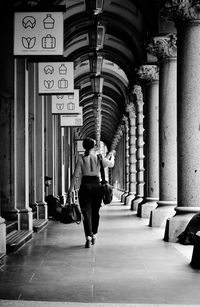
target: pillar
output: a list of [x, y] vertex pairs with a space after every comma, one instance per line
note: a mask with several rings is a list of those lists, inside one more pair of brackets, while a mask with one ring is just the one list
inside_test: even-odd
[[54, 177], [53, 185], [53, 189], [56, 196], [58, 196], [56, 195], [62, 196], [62, 168], [61, 157], [62, 153], [61, 148], [61, 140], [62, 140], [61, 136], [60, 117], [57, 115], [53, 115], [53, 179]]
[[199, 192], [200, 180], [200, 108], [199, 100], [200, 94], [200, 59], [199, 55], [200, 33], [200, 18], [199, 3], [189, 1], [181, 1], [169, 1], [166, 11], [169, 13], [169, 16], [174, 18], [177, 31], [177, 40], [178, 44], [177, 49], [177, 123], [177, 146], [178, 168], [178, 191], [176, 213], [174, 217], [168, 219], [165, 232], [165, 241], [175, 242], [178, 236], [183, 230], [193, 215], [200, 210], [200, 196]]
[[133, 93], [136, 95], [136, 161], [137, 159], [136, 166], [136, 193], [135, 198], [132, 202], [131, 206], [133, 207], [133, 210], [137, 211], [138, 205], [138, 204], [143, 202], [144, 192], [144, 129], [143, 120], [144, 122], [143, 105], [144, 105], [143, 98], [142, 90], [141, 86], [135, 84]]
[[140, 79], [145, 80], [146, 84], [146, 98], [145, 102], [146, 106], [146, 122], [147, 120], [146, 129], [146, 152], [145, 156], [146, 162], [146, 181], [144, 194], [145, 196], [143, 202], [138, 205], [137, 216], [144, 218], [149, 218], [151, 211], [157, 207], [157, 202], [159, 199], [159, 76], [158, 67], [155, 65], [144, 65], [139, 68], [138, 75]]
[[35, 215], [35, 211], [37, 210], [36, 195], [36, 159], [35, 155], [36, 137], [35, 129], [36, 123], [36, 99], [37, 95], [38, 95], [36, 86], [37, 82], [36, 73], [36, 64], [32, 63], [28, 63], [29, 81], [29, 185], [30, 189], [29, 194], [29, 203]]
[[[69, 188], [71, 178], [70, 169], [70, 140], [69, 136], [70, 134], [70, 128], [68, 127], [64, 127], [65, 142], [64, 151], [64, 157], [65, 175], [65, 188], [66, 194]], [[81, 139], [77, 132], [76, 136], [75, 134], [75, 139]]]
[[35, 160], [36, 182], [36, 192], [37, 214], [37, 219], [47, 219], [48, 214], [47, 211], [47, 205], [45, 201], [45, 183], [44, 176], [45, 178], [44, 170], [45, 172], [44, 157], [44, 96], [40, 96], [38, 95], [36, 99], [36, 103], [35, 124]]
[[136, 190], [136, 130], [136, 114], [135, 107], [133, 102], [132, 102], [127, 105], [127, 109], [129, 125], [129, 190], [128, 195], [125, 199], [125, 205], [131, 206], [131, 201], [135, 198]]
[[12, 168], [13, 162], [13, 125], [14, 94], [13, 77], [14, 73], [13, 68], [13, 58], [12, 54], [13, 44], [13, 13], [8, 9], [5, 15], [5, 10], [0, 10], [0, 23], [1, 45], [1, 50], [0, 65], [1, 69], [0, 80], [0, 149], [0, 198], [0, 257], [6, 253], [6, 229], [5, 220], [7, 217], [11, 218], [13, 212], [15, 220], [17, 212], [14, 207], [14, 202], [13, 193], [14, 189], [13, 182], [13, 172]]
[[18, 228], [21, 229], [32, 231], [33, 221], [32, 210], [29, 206], [29, 119], [28, 96], [28, 75], [27, 64], [24, 59], [15, 59], [15, 86], [14, 109], [14, 197], [15, 207], [18, 212]]
[[[45, 176], [48, 176], [53, 178], [53, 137], [52, 120], [52, 111], [51, 96], [46, 95], [44, 103], [46, 104], [44, 105], [45, 111], [45, 133], [44, 137], [45, 141]], [[49, 195], [53, 195], [53, 184], [52, 184], [48, 187], [46, 187], [45, 194], [45, 196]], [[52, 180], [53, 181], [55, 179], [52, 179]]]
[[[123, 116], [121, 120], [121, 122], [118, 127], [113, 138], [113, 140], [110, 147], [110, 150], [117, 150], [118, 148], [118, 153], [115, 160], [115, 164], [119, 163], [124, 157], [124, 153], [122, 149], [124, 148], [124, 141], [125, 121], [125, 116]], [[114, 174], [114, 170], [111, 170], [113, 169], [108, 170], [109, 176], [109, 183], [114, 186], [115, 190], [116, 188], [116, 193], [119, 193], [120, 188], [121, 187], [123, 186], [124, 180], [124, 167], [119, 167], [119, 164], [116, 171], [116, 168], [115, 171], [115, 176]], [[113, 176], [115, 180], [113, 182]], [[120, 196], [119, 198], [121, 198], [121, 195]], [[122, 194], [121, 192], [120, 193], [121, 194]]]
[[174, 215], [175, 213], [174, 209], [177, 203], [177, 59], [176, 36], [174, 34], [170, 35], [162, 36], [154, 38], [151, 48], [151, 52], [159, 58], [159, 78], [160, 82], [159, 93], [159, 180], [160, 178], [159, 187], [160, 188], [158, 205], [156, 209], [151, 211], [150, 220], [149, 225], [153, 227], [161, 227], [166, 225], [166, 220]]
[[129, 132], [128, 119], [126, 116], [125, 121], [125, 191], [122, 195], [121, 197], [121, 201], [125, 204], [126, 204], [125, 202], [126, 196], [128, 196], [129, 179]]

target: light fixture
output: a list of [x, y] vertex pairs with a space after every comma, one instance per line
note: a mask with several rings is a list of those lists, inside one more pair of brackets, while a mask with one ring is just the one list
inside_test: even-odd
[[103, 8], [103, 6], [104, 0], [96, 0], [96, 10], [102, 10]]
[[97, 111], [101, 109], [102, 96], [100, 95], [95, 94], [93, 97], [93, 109], [96, 109]]
[[92, 76], [90, 77], [91, 81], [91, 85], [93, 93], [102, 93], [103, 87], [103, 83], [104, 79], [102, 77], [98, 76]]
[[103, 57], [101, 56], [97, 56], [97, 61], [96, 74], [101, 74], [103, 63]]
[[102, 12], [103, 10], [103, 8], [104, 0], [96, 0], [94, 12], [95, 16], [96, 15]]
[[95, 55], [91, 57], [90, 57], [89, 61], [90, 65], [90, 70], [91, 74], [93, 74], [97, 75], [101, 74], [103, 62], [103, 57], [99, 55], [97, 55], [99, 56]]
[[98, 50], [103, 48], [104, 41], [105, 31], [105, 27], [101, 25], [97, 25], [97, 32], [96, 45], [96, 49]]

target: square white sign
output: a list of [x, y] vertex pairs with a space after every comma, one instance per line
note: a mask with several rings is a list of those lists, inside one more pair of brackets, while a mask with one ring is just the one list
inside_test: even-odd
[[64, 50], [63, 46], [64, 21], [63, 12], [15, 12], [14, 17], [14, 55], [22, 55], [26, 56], [31, 55], [63, 55]]
[[66, 115], [59, 115], [61, 116], [60, 121], [61, 128], [62, 127], [70, 127], [74, 126], [74, 127], [78, 126], [82, 126], [83, 124], [83, 117], [82, 110], [80, 114], [68, 115], [70, 114]]
[[74, 93], [70, 94], [62, 95], [52, 95], [52, 114], [76, 114], [81, 113], [81, 108], [79, 105], [79, 90], [75, 88]]
[[74, 66], [73, 62], [40, 62], [38, 65], [39, 94], [62, 94], [73, 93], [74, 91]]

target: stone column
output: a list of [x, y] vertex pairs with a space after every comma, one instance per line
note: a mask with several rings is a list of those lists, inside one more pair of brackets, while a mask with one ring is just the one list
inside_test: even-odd
[[165, 234], [165, 241], [175, 242], [177, 237], [183, 230], [190, 219], [196, 212], [200, 211], [200, 196], [199, 192], [200, 180], [200, 122], [199, 118], [200, 110], [200, 105], [199, 101], [200, 97], [200, 58], [199, 54], [200, 36], [200, 13], [198, 1], [168, 1], [168, 5], [166, 10], [169, 14], [169, 17], [174, 17], [177, 29], [177, 59], [178, 63], [177, 78], [177, 144], [178, 170], [178, 194], [176, 211], [176, 215], [170, 219], [168, 219]]
[[135, 84], [133, 93], [136, 95], [136, 157], [137, 161], [136, 166], [137, 171], [136, 176], [136, 193], [135, 198], [132, 203], [133, 210], [137, 211], [139, 203], [143, 202], [144, 192], [144, 127], [143, 122], [144, 118], [143, 109], [144, 102], [143, 101], [143, 96], [141, 86]]
[[53, 184], [55, 196], [56, 195], [62, 196], [62, 176], [61, 153], [61, 136], [60, 117], [57, 115], [53, 115], [53, 169], [54, 173], [53, 176], [54, 180]]
[[58, 135], [58, 140], [57, 155], [58, 161], [57, 159], [58, 167], [58, 194], [59, 196], [63, 196], [62, 181], [63, 183], [62, 168], [62, 154], [63, 156], [62, 149], [62, 137], [63, 127], [61, 130], [60, 121], [60, 117], [58, 120], [58, 131], [57, 129]]
[[[65, 127], [64, 129], [65, 139], [64, 154], [65, 176], [65, 189], [66, 193], [67, 193], [70, 183], [71, 176], [70, 175], [70, 139], [69, 137], [70, 133], [70, 129], [69, 127]], [[81, 138], [77, 133], [76, 138], [76, 139], [80, 139]]]
[[132, 102], [127, 105], [127, 109], [129, 125], [129, 190], [128, 195], [125, 199], [125, 205], [129, 205], [130, 206], [132, 201], [135, 197], [136, 191], [136, 114], [135, 107], [133, 102]]
[[159, 164], [160, 192], [158, 206], [155, 210], [151, 211], [150, 222], [150, 226], [156, 226], [158, 227], [165, 226], [167, 218], [172, 217], [175, 213], [174, 208], [177, 203], [177, 59], [176, 36], [174, 34], [170, 35], [162, 36], [154, 38], [151, 45], [149, 45], [149, 50], [159, 58], [159, 78], [160, 82], [159, 95]]
[[[45, 201], [45, 195], [44, 176], [45, 178], [44, 171], [44, 118], [44, 96], [40, 96], [38, 95], [36, 99], [36, 105], [35, 124], [36, 122], [35, 129], [35, 137], [36, 135], [35, 143], [36, 141], [35, 148], [35, 158], [36, 180], [36, 193], [37, 213], [37, 219], [47, 219], [48, 214], [47, 213], [47, 205]], [[36, 73], [38, 76], [37, 72]]]
[[[118, 162], [120, 158], [121, 157], [123, 156], [123, 152], [121, 152], [120, 147], [124, 141], [124, 137], [123, 139], [124, 133], [125, 126], [124, 128], [125, 121], [125, 118], [123, 115], [121, 122], [118, 127], [113, 138], [112, 145], [111, 143], [110, 150], [116, 150], [117, 148], [119, 149], [118, 152], [115, 163], [117, 165]], [[115, 182], [113, 182], [113, 170], [109, 169], [108, 168], [109, 182], [112, 186], [113, 185], [117, 193], [119, 190], [119, 188], [123, 181], [124, 175], [124, 167], [120, 167], [119, 169], [118, 167], [118, 174], [117, 178], [115, 175]]]
[[[46, 95], [45, 100], [45, 106], [44, 104], [45, 110], [45, 136], [44, 134], [45, 142], [45, 176], [48, 176], [53, 178], [53, 134], [52, 123], [51, 96]], [[48, 187], [46, 187], [45, 193], [45, 197], [47, 195], [53, 195], [53, 184], [52, 184]]]
[[18, 228], [21, 230], [27, 230], [32, 231], [33, 223], [32, 210], [29, 206], [29, 119], [28, 96], [28, 75], [27, 64], [24, 59], [16, 59], [15, 62], [15, 88], [14, 111], [14, 199], [16, 208], [18, 211]]
[[144, 193], [145, 197], [143, 202], [138, 205], [137, 216], [145, 218], [149, 218], [151, 211], [157, 207], [157, 202], [159, 199], [159, 76], [158, 67], [155, 65], [144, 65], [139, 68], [138, 74], [139, 78], [146, 81], [146, 99], [145, 104], [147, 105], [146, 110], [147, 123], [146, 132], [146, 166], [147, 164], [146, 175], [147, 181], [145, 185], [145, 191]]
[[121, 196], [121, 200], [125, 205], [125, 200], [126, 196], [128, 196], [129, 179], [129, 132], [128, 119], [126, 116], [125, 121], [125, 191], [123, 195]]
[[13, 60], [12, 52], [13, 48], [13, 13], [11, 10], [7, 10], [5, 15], [5, 10], [0, 10], [0, 25], [1, 47], [0, 68], [1, 66], [0, 81], [0, 149], [1, 147], [0, 154], [0, 258], [6, 254], [6, 227], [4, 218], [11, 217], [13, 213], [15, 220], [17, 215], [16, 209], [14, 208], [13, 191], [14, 191], [13, 186], [13, 138], [14, 129], [13, 124], [14, 94], [13, 77], [14, 79]]
[[57, 128], [56, 121], [58, 117], [57, 115], [52, 115], [52, 131], [53, 141], [52, 139], [53, 145], [52, 143], [53, 149], [53, 180], [54, 178], [52, 185], [53, 191], [53, 195], [57, 195], [58, 194], [57, 187], [57, 162], [56, 164], [57, 158], [57, 149], [56, 151], [57, 145]]
[[14, 192], [13, 179], [13, 168], [12, 170], [14, 154], [13, 145], [13, 135], [14, 131], [13, 122], [13, 96], [9, 97], [8, 93], [4, 93], [1, 89], [0, 94], [0, 149], [0, 186], [0, 257], [6, 253], [6, 227], [5, 220], [16, 220], [18, 211], [15, 207], [13, 196]]
[[29, 79], [29, 184], [30, 188], [29, 195], [29, 199], [30, 207], [32, 208], [34, 217], [35, 219], [35, 213], [37, 209], [36, 196], [36, 155], [35, 157], [36, 135], [35, 131], [36, 129], [36, 122], [35, 118], [36, 110], [36, 103], [37, 91], [36, 86], [37, 82], [36, 69], [36, 64], [32, 63], [28, 63]]

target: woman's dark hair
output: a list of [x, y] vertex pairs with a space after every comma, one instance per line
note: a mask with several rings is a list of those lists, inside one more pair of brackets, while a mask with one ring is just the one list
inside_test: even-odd
[[85, 150], [85, 154], [86, 156], [89, 155], [89, 151], [93, 148], [94, 148], [95, 144], [95, 140], [91, 138], [88, 137], [84, 139], [83, 142], [83, 147]]

